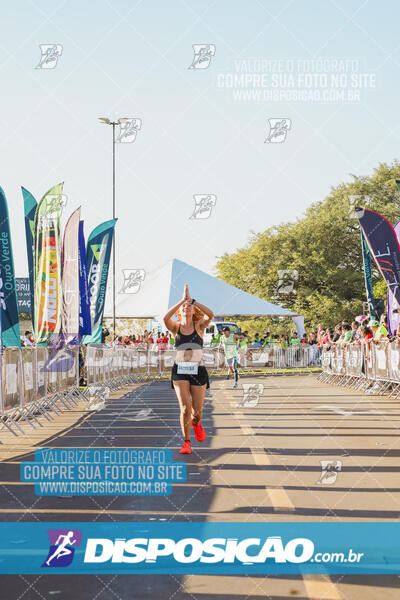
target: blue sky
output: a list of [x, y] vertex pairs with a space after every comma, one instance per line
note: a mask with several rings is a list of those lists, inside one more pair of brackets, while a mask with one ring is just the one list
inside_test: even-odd
[[[298, 217], [311, 202], [323, 199], [334, 185], [350, 178], [349, 173], [368, 174], [381, 161], [390, 161], [398, 156], [399, 136], [398, 102], [400, 73], [399, 6], [397, 1], [327, 0], [282, 1], [260, 0], [148, 1], [70, 2], [10, 2], [2, 4], [2, 38], [0, 42], [0, 72], [2, 84], [2, 109], [0, 113], [1, 184], [8, 198], [17, 276], [27, 275], [21, 185], [27, 187], [38, 199], [57, 182], [64, 181], [68, 200], [64, 217], [81, 204], [87, 234], [100, 222], [111, 217], [111, 128], [97, 122], [99, 116], [140, 118], [143, 124], [134, 143], [117, 145], [117, 253], [118, 275], [124, 267], [151, 270], [176, 257], [212, 274], [218, 256], [245, 245], [251, 231], [262, 231], [269, 226]], [[248, 61], [250, 73], [256, 70], [257, 61], [264, 61], [270, 77], [280, 61], [284, 76], [289, 64], [310, 66], [317, 59], [354, 61], [358, 66], [346, 76], [367, 74], [367, 87], [360, 90], [360, 101], [303, 102], [260, 99], [246, 100], [218, 83], [240, 72], [240, 61]], [[194, 205], [193, 194], [212, 193], [218, 198], [209, 220], [189, 220]], [[40, 59], [39, 44], [58, 43], [64, 47], [56, 69], [35, 69]], [[290, 118], [291, 128], [284, 143], [266, 143], [269, 118]], [[214, 44], [216, 49], [208, 69], [189, 69], [193, 56], [192, 44]]]

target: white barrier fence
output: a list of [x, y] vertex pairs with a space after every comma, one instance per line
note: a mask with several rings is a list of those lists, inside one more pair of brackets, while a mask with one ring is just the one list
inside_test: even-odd
[[364, 390], [374, 394], [382, 395], [390, 389], [390, 396], [398, 397], [400, 393], [400, 346], [397, 341], [389, 342], [354, 344], [346, 344], [324, 348], [321, 357], [322, 372], [319, 378], [323, 382], [346, 386]]
[[[42, 415], [49, 420], [53, 419], [52, 413], [58, 414], [75, 406], [80, 399], [94, 396], [104, 400], [104, 395], [111, 389], [116, 389], [126, 384], [157, 379], [168, 376], [176, 358], [176, 349], [160, 351], [146, 350], [121, 346], [112, 349], [101, 344], [84, 347], [80, 366], [79, 348], [75, 346], [56, 348], [41, 347], [5, 348], [0, 356], [0, 371], [1, 375], [0, 390], [0, 408], [1, 428], [6, 428], [15, 435], [19, 433], [25, 434], [25, 423], [32, 427], [43, 426], [37, 417]], [[252, 348], [245, 350], [239, 350], [239, 373], [267, 373], [269, 369], [301, 369], [320, 366], [320, 354], [314, 345], [306, 348]], [[226, 373], [225, 353], [217, 348], [203, 348], [203, 362], [211, 375], [220, 375]], [[86, 380], [88, 388], [84, 391], [79, 390], [79, 380], [81, 375]]]
[[53, 419], [52, 413], [59, 414], [65, 409], [71, 409], [76, 405], [79, 397], [84, 397], [79, 390], [79, 349], [75, 347], [66, 347], [59, 349], [35, 346], [21, 348], [5, 347], [0, 357], [1, 364], [0, 407], [2, 425], [16, 436], [18, 432], [24, 434], [24, 423], [28, 424], [34, 429], [38, 426], [43, 426], [36, 416], [42, 415], [49, 421]]
[[[86, 354], [86, 376], [88, 385], [95, 384], [104, 384], [110, 381], [121, 383], [127, 380], [136, 381], [143, 379], [163, 377], [169, 373], [175, 361], [177, 351], [173, 349], [158, 351], [137, 349], [128, 347], [107, 348], [100, 346], [88, 346]], [[246, 373], [271, 369], [290, 369], [320, 367], [320, 354], [315, 345], [310, 347], [272, 348], [266, 348], [242, 350], [238, 350], [239, 372]], [[206, 348], [202, 351], [203, 364], [208, 370], [210, 375], [220, 375], [227, 370], [224, 352], [217, 348]]]

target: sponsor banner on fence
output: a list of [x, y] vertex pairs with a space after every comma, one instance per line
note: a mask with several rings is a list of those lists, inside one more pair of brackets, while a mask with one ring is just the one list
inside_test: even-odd
[[362, 372], [363, 360], [363, 353], [361, 345], [348, 345], [345, 350], [345, 363], [346, 375], [357, 376], [361, 376]]
[[375, 377], [379, 379], [389, 379], [388, 356], [388, 347], [386, 343], [381, 343], [377, 345], [372, 345], [373, 362], [374, 366]]
[[14, 522], [0, 523], [0, 573], [7, 574], [183, 574], [235, 575], [348, 574], [398, 574], [400, 567], [398, 544], [400, 522], [346, 523], [259, 522], [255, 523], [190, 523], [184, 522], [168, 523], [136, 522], [75, 522], [52, 522], [32, 523]]
[[388, 343], [382, 342], [378, 344], [361, 345], [355, 344], [348, 344], [344, 346], [331, 347], [330, 349], [324, 348], [321, 357], [322, 371], [328, 375], [337, 375], [357, 377], [363, 377], [372, 380], [378, 379], [388, 381], [390, 380], [396, 383], [400, 383], [400, 345], [396, 342]]

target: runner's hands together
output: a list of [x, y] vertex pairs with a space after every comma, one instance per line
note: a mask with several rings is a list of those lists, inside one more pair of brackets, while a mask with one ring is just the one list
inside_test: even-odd
[[191, 297], [190, 296], [188, 284], [185, 284], [184, 286], [184, 290], [182, 299], [182, 303], [186, 301], [191, 301]]

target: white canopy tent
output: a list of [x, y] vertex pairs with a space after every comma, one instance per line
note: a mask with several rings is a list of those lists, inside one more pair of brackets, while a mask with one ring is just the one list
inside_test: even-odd
[[[160, 268], [145, 274], [144, 279], [138, 286], [132, 288], [136, 293], [126, 293], [130, 289], [118, 292], [116, 302], [116, 317], [121, 318], [153, 318], [161, 320], [166, 311], [181, 299], [185, 282], [188, 283], [191, 296], [212, 309], [216, 317], [231, 316], [251, 317], [278, 316], [292, 318], [299, 333], [304, 329], [303, 318], [295, 313], [259, 298], [224, 282], [178, 259], [173, 259]], [[112, 317], [112, 298], [107, 294], [105, 313], [106, 317]]]

